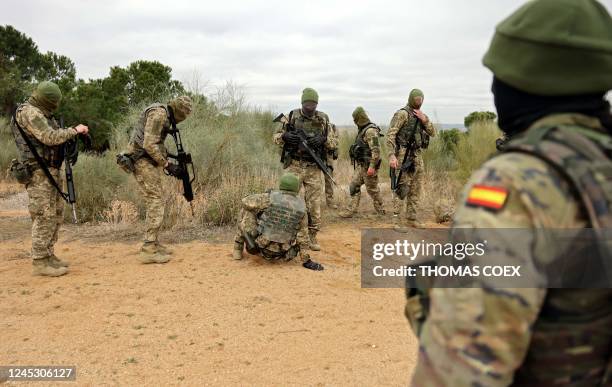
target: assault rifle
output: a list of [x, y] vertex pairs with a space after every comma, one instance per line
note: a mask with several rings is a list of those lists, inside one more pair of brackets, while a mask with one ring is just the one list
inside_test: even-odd
[[[179, 167], [179, 173], [172, 176], [182, 181], [183, 187], [183, 195], [188, 203], [194, 199], [192, 184], [195, 180], [195, 171], [191, 155], [184, 150], [180, 133], [176, 125], [173, 109], [169, 106], [169, 116], [172, 128], [169, 133], [171, 134], [175, 142], [177, 150], [177, 154], [168, 153], [168, 157], [175, 160]], [[191, 166], [191, 173], [190, 175], [189, 166]]]
[[416, 154], [415, 138], [416, 134], [417, 127], [419, 123], [419, 119], [417, 117], [412, 131], [413, 135], [409, 140], [407, 146], [402, 162], [400, 166], [400, 172], [396, 177], [396, 169], [390, 167], [391, 190], [397, 194], [397, 190], [398, 190], [401, 179], [403, 173], [407, 172], [411, 172], [415, 169], [414, 161]]
[[[330, 180], [334, 185], [338, 186], [338, 185], [333, 178], [326, 164], [314, 150], [308, 145], [307, 140], [308, 136], [306, 134], [303, 129], [297, 130], [291, 123], [290, 125], [289, 119], [282, 113], [274, 119], [273, 122], [279, 122], [285, 124], [287, 131], [291, 131], [298, 135], [300, 139], [300, 144], [303, 148], [309, 155], [314, 161], [318, 167]], [[283, 148], [281, 158], [281, 162], [283, 162], [287, 152], [286, 145]]]
[[[63, 147], [64, 147], [65, 173], [67, 193], [61, 193], [65, 201], [70, 204], [72, 211], [72, 217], [74, 224], [78, 223], [76, 211], [76, 193], [74, 185], [74, 181], [72, 167], [76, 164], [78, 157], [78, 151], [77, 136], [75, 138], [66, 142]], [[60, 127], [64, 129], [64, 122], [63, 117], [60, 117]]]

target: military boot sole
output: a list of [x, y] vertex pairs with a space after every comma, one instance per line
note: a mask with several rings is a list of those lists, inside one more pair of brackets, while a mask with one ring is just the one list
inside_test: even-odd
[[170, 257], [166, 255], [156, 254], [142, 254], [142, 252], [139, 258], [139, 259], [142, 264], [161, 264], [169, 262], [171, 258]]
[[64, 275], [68, 273], [68, 269], [65, 267], [55, 267], [48, 265], [46, 266], [34, 267], [33, 270], [33, 275], [36, 276], [41, 276], [58, 277]]

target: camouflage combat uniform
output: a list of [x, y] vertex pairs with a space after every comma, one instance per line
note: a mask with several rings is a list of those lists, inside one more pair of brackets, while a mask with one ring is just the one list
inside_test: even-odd
[[169, 101], [167, 105], [158, 103], [148, 106], [142, 113], [138, 123], [131, 136], [127, 152], [134, 161], [134, 168], [133, 173], [146, 206], [146, 213], [144, 242], [141, 250], [143, 263], [164, 263], [170, 259], [166, 256], [172, 252], [158, 242], [159, 232], [163, 222], [165, 207], [162, 195], [162, 177], [163, 169], [168, 161], [168, 153], [164, 144], [167, 137], [171, 130], [170, 113], [170, 108], [177, 123], [181, 122], [191, 113], [192, 103], [190, 97], [182, 96]]
[[253, 194], [242, 199], [242, 207], [239, 218], [238, 227], [235, 237], [235, 243], [242, 250], [245, 240], [243, 233], [248, 233], [252, 235], [257, 235], [255, 242], [261, 251], [261, 255], [268, 260], [290, 260], [298, 255], [303, 263], [310, 258], [306, 252], [309, 246], [308, 225], [305, 202], [295, 193], [280, 190], [261, 194]]
[[[308, 215], [308, 222], [309, 232], [316, 234], [320, 230], [321, 224], [321, 200], [323, 188], [321, 171], [305, 152], [297, 151], [289, 156], [290, 160], [285, 160], [285, 170], [294, 174], [300, 179], [300, 183], [304, 188], [304, 194]], [[308, 135], [315, 134], [327, 133], [327, 137], [324, 147], [329, 150], [337, 149], [338, 139], [332, 130], [327, 114], [319, 111], [315, 112], [313, 117], [308, 117], [302, 114], [301, 109], [295, 109], [290, 114], [290, 124], [297, 129], [303, 129]], [[286, 130], [287, 126], [285, 123], [274, 135], [273, 141], [279, 145], [283, 145], [282, 135]]]
[[[532, 240], [525, 244], [520, 256], [515, 253], [516, 241], [501, 237], [494, 248], [510, 261], [531, 267], [559, 266], [563, 255], [547, 242], [555, 229], [579, 230], [585, 228], [608, 230], [612, 227], [611, 144], [612, 116], [604, 94], [612, 88], [612, 18], [598, 1], [537, 0], [528, 2], [499, 25], [483, 62], [494, 73], [493, 88], [500, 127], [508, 136], [502, 152], [483, 164], [471, 177], [462, 193], [452, 229], [503, 229], [518, 228], [531, 231]], [[409, 289], [406, 313], [420, 340], [419, 358], [412, 380], [413, 386], [612, 386], [612, 288], [497, 288], [481, 286], [461, 289], [433, 288], [419, 294], [418, 289]], [[483, 190], [498, 194], [486, 196], [474, 194]], [[429, 294], [429, 309], [422, 307], [427, 299], [423, 294]], [[610, 248], [606, 250], [602, 257], [609, 260]], [[548, 29], [532, 29], [546, 24]], [[580, 66], [575, 65], [576, 58], [581, 58]]]
[[[378, 184], [378, 172], [381, 164], [379, 139], [381, 136], [379, 127], [370, 121], [363, 108], [357, 108], [353, 114], [354, 120], [358, 126], [358, 133], [352, 146], [351, 145], [350, 155], [355, 167], [350, 185], [349, 184], [350, 202], [346, 210], [340, 215], [344, 217], [350, 217], [358, 210], [361, 196], [361, 186], [365, 184], [366, 189], [372, 200], [375, 209], [378, 214], [385, 214]], [[369, 167], [376, 171], [372, 177], [367, 174]], [[363, 116], [363, 122], [358, 121], [361, 116]]]
[[[34, 260], [35, 268], [40, 263], [49, 260], [51, 264], [59, 267], [54, 248], [63, 219], [64, 206], [63, 199], [48, 179], [31, 152], [14, 123], [12, 128], [19, 152], [19, 161], [27, 165], [32, 173], [31, 179], [26, 185], [29, 201], [28, 209], [32, 220], [32, 241], [31, 256]], [[61, 172], [63, 161], [63, 144], [77, 135], [76, 129], [70, 128], [61, 129], [49, 111], [42, 107], [35, 98], [31, 99], [18, 107], [15, 115], [16, 121], [28, 136], [38, 153], [46, 163], [51, 174], [61, 188], [65, 184]]]
[[[421, 154], [421, 149], [425, 136], [431, 137], [435, 136], [435, 129], [430, 121], [417, 123], [417, 119], [412, 112], [412, 108], [408, 105], [396, 112], [391, 121], [387, 136], [386, 143], [388, 151], [388, 156], [395, 155], [398, 160], [398, 164], [402, 162], [405, 155], [408, 149], [407, 146], [411, 141], [412, 133], [416, 130], [414, 137], [415, 156], [413, 162], [415, 167], [412, 171], [402, 173], [401, 180], [397, 182], [398, 186], [397, 194], [393, 194], [393, 211], [396, 222], [399, 222], [399, 216], [401, 211], [402, 201], [405, 200], [406, 218], [409, 222], [416, 222], [418, 218], [418, 214], [419, 198], [421, 193], [424, 170], [423, 160]], [[399, 164], [396, 170], [396, 176], [399, 176], [400, 170]]]

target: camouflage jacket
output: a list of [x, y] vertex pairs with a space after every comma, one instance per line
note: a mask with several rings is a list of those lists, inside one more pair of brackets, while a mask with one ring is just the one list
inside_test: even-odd
[[[420, 353], [412, 381], [413, 386], [476, 386], [543, 385], [584, 386], [601, 385], [606, 366], [609, 377], [612, 368], [612, 289], [560, 289], [516, 288], [500, 291], [485, 288], [453, 289], [434, 288], [430, 290], [430, 310], [420, 336]], [[547, 162], [530, 154], [509, 152], [492, 158], [473, 174], [461, 196], [452, 228], [482, 228], [497, 229], [518, 228], [539, 230], [544, 232], [533, 233], [534, 242], [527, 244], [528, 255], [507, 257], [517, 263], [528, 264], [537, 261], [535, 249], [541, 238], [546, 238], [546, 228], [578, 229], [589, 226], [589, 221], [575, 192], [557, 170]], [[533, 124], [528, 131], [551, 125], [571, 125], [594, 131], [602, 131], [601, 123], [595, 118], [574, 114], [559, 114], [546, 117]], [[475, 185], [495, 187], [507, 192], [504, 205], [496, 210], [467, 204], [470, 193]], [[509, 246], [496, 246], [502, 251], [512, 251], [512, 240], [499, 238]]]
[[[301, 113], [301, 109], [294, 109], [290, 115], [291, 119], [289, 123], [299, 129], [303, 125], [307, 134], [315, 134], [315, 132], [322, 133], [327, 132], [327, 139], [324, 146], [327, 151], [332, 151], [338, 148], [338, 134], [333, 129], [329, 119], [326, 113], [320, 111], [316, 111], [313, 117], [308, 117]], [[287, 124], [283, 124], [273, 135], [273, 139], [274, 143], [280, 146], [284, 146], [284, 142], [282, 136], [287, 129]]]
[[136, 154], [142, 153], [142, 149], [158, 166], [164, 166], [167, 160], [167, 151], [164, 144], [170, 128], [170, 122], [165, 105], [161, 104], [154, 104], [146, 107], [140, 118], [138, 125], [133, 131], [130, 142], [130, 152]]
[[[267, 249], [279, 252], [286, 252], [293, 244], [297, 244], [300, 249], [300, 256], [304, 262], [308, 257], [307, 253], [309, 246], [308, 221], [308, 216], [303, 216], [299, 226], [299, 230], [296, 237], [296, 240], [288, 244], [282, 244], [269, 243], [269, 241], [261, 240], [262, 236], [258, 237], [256, 241], [260, 246], [265, 245]], [[250, 195], [242, 199], [242, 208], [246, 211], [252, 212], [258, 218], [258, 223], [262, 214], [270, 205], [270, 193]]]
[[[74, 128], [60, 128], [55, 119], [50, 116], [46, 116], [42, 110], [29, 102], [26, 102], [18, 107], [15, 116], [16, 121], [26, 134], [34, 146], [37, 152], [47, 163], [49, 167], [59, 168], [63, 160], [63, 153], [60, 145], [75, 137], [78, 134]], [[38, 165], [34, 157], [14, 123], [12, 127], [13, 134], [18, 148], [20, 161], [24, 162], [34, 168]]]
[[[412, 112], [411, 108], [408, 106], [397, 111], [392, 118], [386, 137], [386, 142], [388, 157], [394, 155], [397, 157], [401, 157], [405, 148], [398, 146], [399, 140], [400, 139], [404, 128], [410, 128], [414, 126], [416, 118], [413, 114], [409, 114], [408, 111]], [[436, 132], [431, 120], [427, 119], [427, 121], [419, 123], [418, 129], [424, 132], [431, 137], [435, 136]], [[417, 148], [417, 154], [420, 154], [420, 148]]]

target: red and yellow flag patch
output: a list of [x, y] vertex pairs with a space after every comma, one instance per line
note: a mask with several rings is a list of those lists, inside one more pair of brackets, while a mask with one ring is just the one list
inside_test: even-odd
[[472, 206], [485, 208], [497, 211], [502, 209], [508, 197], [508, 192], [505, 188], [480, 185], [474, 185], [469, 192], [466, 204]]

